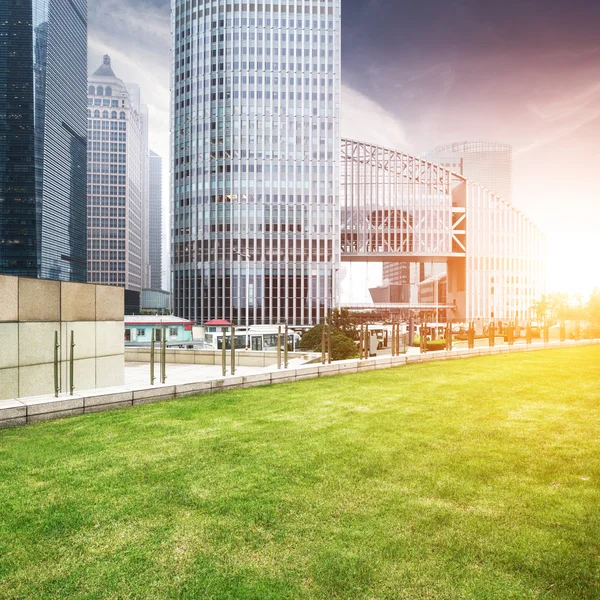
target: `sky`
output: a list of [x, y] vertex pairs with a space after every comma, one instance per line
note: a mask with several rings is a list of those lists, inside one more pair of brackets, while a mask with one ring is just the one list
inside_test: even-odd
[[[342, 136], [382, 144], [419, 155], [443, 143], [467, 140], [488, 140], [511, 144], [514, 150], [513, 203], [543, 229], [549, 241], [549, 290], [587, 294], [600, 283], [600, 4], [597, 0], [502, 0], [428, 0], [422, 3], [397, 0], [342, 0]], [[150, 112], [150, 147], [165, 158], [165, 209], [168, 205], [170, 0], [89, 0], [89, 68], [95, 71], [105, 53], [110, 54], [115, 73], [124, 80], [138, 83]], [[376, 280], [380, 273], [373, 267], [368, 279]]]

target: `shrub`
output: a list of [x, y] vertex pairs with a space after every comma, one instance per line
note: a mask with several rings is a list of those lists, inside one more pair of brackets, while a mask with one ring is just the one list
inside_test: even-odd
[[[354, 341], [333, 327], [331, 332], [332, 338], [332, 352], [331, 359], [335, 361], [338, 360], [344, 360], [358, 357], [358, 350]], [[307, 351], [321, 352], [321, 348], [323, 325], [317, 325], [305, 333], [300, 340], [300, 349]]]

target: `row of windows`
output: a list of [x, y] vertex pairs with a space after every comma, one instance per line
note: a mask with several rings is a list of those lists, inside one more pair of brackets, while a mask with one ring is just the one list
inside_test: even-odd
[[[119, 107], [119, 101], [115, 99], [111, 100], [107, 99], [93, 98], [88, 98], [88, 105], [90, 106]], [[125, 102], [123, 99], [121, 102], [121, 106], [125, 106]]]
[[88, 219], [88, 226], [97, 227], [126, 228], [126, 219], [108, 218], [98, 218], [94, 217]]
[[126, 185], [126, 176], [92, 174], [88, 173], [88, 184], [92, 183], [99, 184], [125, 185]]
[[[273, 42], [278, 45], [279, 41], [284, 42], [287, 46], [288, 38], [288, 34], [268, 31], [265, 32], [252, 30], [248, 32], [233, 31], [229, 30], [222, 30], [219, 35], [213, 32], [209, 32], [205, 35], [201, 34], [195, 34], [193, 43], [188, 40], [187, 45], [183, 44], [175, 50], [175, 56], [182, 55], [187, 51], [187, 53], [194, 52], [197, 48], [211, 43], [212, 48], [216, 47], [217, 41], [221, 44], [232, 41], [237, 42], [241, 41], [262, 42]], [[289, 33], [289, 40], [293, 46], [294, 42], [299, 43], [318, 45], [324, 45], [328, 43], [333, 46], [334, 40], [333, 35], [320, 34], [316, 33]]]
[[125, 273], [109, 273], [105, 272], [99, 273], [90, 271], [88, 274], [88, 279], [90, 283], [120, 283], [125, 284]]
[[88, 89], [88, 94], [92, 96], [96, 95], [99, 96], [108, 96], [108, 97], [112, 96], [112, 87], [108, 86], [104, 87], [99, 85], [99, 86], [90, 85]]
[[[102, 115], [102, 118], [109, 118], [109, 112], [105, 110], [101, 113], [97, 109], [92, 112], [92, 111], [88, 109], [88, 117], [100, 118]], [[122, 110], [117, 118], [117, 111], [112, 111], [110, 114], [110, 118], [115, 119], [119, 118], [120, 119], [126, 119], [126, 113]]]
[[127, 131], [127, 122], [125, 121], [115, 122], [117, 121], [105, 121], [94, 119], [95, 120], [88, 119], [88, 132], [93, 129], [103, 130], [108, 131], [108, 130], [115, 131]]
[[[264, 70], [267, 71], [295, 71], [304, 72], [309, 71], [313, 73], [322, 73], [327, 74], [333, 71], [333, 63], [304, 63], [298, 62], [294, 63], [262, 61], [243, 61], [240, 63], [233, 62], [233, 69], [238, 71], [240, 67], [244, 71]], [[198, 65], [197, 74], [200, 75], [211, 73], [222, 72], [226, 69], [223, 62], [218, 63], [214, 58], [211, 62], [207, 60], [203, 65]], [[176, 82], [184, 78], [183, 69], [180, 69], [175, 79]], [[185, 74], [185, 80], [190, 77], [189, 69]], [[194, 67], [192, 76], [196, 77], [196, 70]]]
[[120, 165], [112, 164], [110, 165], [106, 164], [92, 163], [88, 165], [88, 173], [101, 173], [122, 174], [126, 174], [127, 170], [127, 166], [119, 164]]

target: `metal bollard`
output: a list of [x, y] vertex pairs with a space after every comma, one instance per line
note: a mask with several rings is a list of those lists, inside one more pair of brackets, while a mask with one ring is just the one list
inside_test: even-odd
[[222, 329], [222, 373], [223, 377], [225, 377], [227, 372], [226, 367], [226, 329], [224, 326]]
[[163, 385], [166, 381], [166, 328], [161, 328], [161, 344], [162, 342], [161, 351], [161, 382]]
[[71, 330], [70, 343], [70, 356], [69, 360], [70, 368], [69, 381], [70, 395], [73, 395], [75, 387], [74, 384], [74, 350], [75, 346], [74, 339], [74, 332], [75, 331]]
[[288, 326], [286, 322], [284, 330], [284, 369], [287, 369], [288, 367]]
[[154, 385], [155, 379], [155, 336], [156, 332], [153, 328], [151, 335], [151, 344], [150, 367], [150, 379], [151, 385]]
[[277, 341], [277, 363], [278, 369], [281, 369], [281, 326], [278, 326]]
[[235, 326], [232, 326], [231, 329], [232, 333], [231, 334], [231, 375], [235, 375]]
[[60, 384], [59, 353], [60, 346], [59, 339], [59, 332], [55, 330], [54, 349], [54, 380], [55, 396], [58, 397], [60, 390]]

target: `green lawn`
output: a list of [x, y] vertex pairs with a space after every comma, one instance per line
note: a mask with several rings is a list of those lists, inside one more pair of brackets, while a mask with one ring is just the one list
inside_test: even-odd
[[292, 599], [315, 598], [414, 599], [600, 598], [600, 346], [460, 360], [191, 398], [0, 431], [0, 598], [105, 598]]

